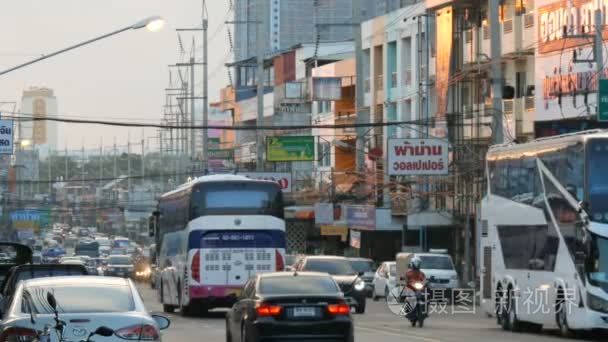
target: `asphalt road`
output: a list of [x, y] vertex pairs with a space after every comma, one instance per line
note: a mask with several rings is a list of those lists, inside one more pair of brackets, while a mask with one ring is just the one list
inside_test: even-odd
[[[355, 338], [357, 342], [398, 342], [406, 341], [423, 342], [480, 341], [503, 341], [507, 342], [526, 341], [542, 342], [549, 341], [569, 341], [557, 336], [557, 331], [546, 331], [536, 334], [503, 332], [495, 323], [493, 319], [486, 318], [481, 312], [453, 314], [432, 314], [426, 322], [424, 328], [413, 328], [401, 317], [392, 314], [383, 301], [375, 302], [370, 300], [367, 307], [367, 312], [362, 315], [353, 315], [356, 323]], [[171, 320], [171, 327], [163, 332], [163, 341], [225, 341], [225, 333], [224, 320], [225, 310], [216, 310], [203, 317], [182, 317], [178, 314], [166, 314]], [[152, 312], [162, 312], [162, 308], [157, 299], [155, 291], [143, 284], [138, 287], [148, 309]], [[608, 341], [608, 336], [586, 336], [585, 341]]]

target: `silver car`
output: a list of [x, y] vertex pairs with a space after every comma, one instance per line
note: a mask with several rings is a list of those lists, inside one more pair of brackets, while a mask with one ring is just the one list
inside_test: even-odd
[[[70, 277], [56, 277], [32, 279], [20, 282], [10, 307], [3, 315], [0, 325], [0, 334], [6, 341], [27, 341], [32, 340], [41, 333], [51, 339], [41, 338], [40, 340], [55, 341], [57, 336], [55, 315], [65, 324], [63, 336], [66, 341], [77, 341], [86, 340], [89, 335], [97, 330], [102, 336], [96, 336], [93, 341], [117, 341], [134, 340], [161, 341], [160, 330], [166, 329], [171, 324], [167, 318], [159, 315], [151, 315], [147, 312], [136, 288], [130, 279], [92, 276], [72, 276]], [[101, 327], [110, 328], [98, 330]]]

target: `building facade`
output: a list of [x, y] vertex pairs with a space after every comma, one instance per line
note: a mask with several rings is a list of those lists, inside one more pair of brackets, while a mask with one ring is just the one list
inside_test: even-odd
[[[20, 140], [28, 140], [40, 154], [41, 158], [45, 159], [51, 150], [56, 150], [58, 147], [58, 128], [57, 123], [52, 121], [41, 120], [37, 121], [23, 122], [19, 123], [19, 136]], [[32, 87], [23, 91], [21, 102], [21, 111], [27, 114], [31, 114], [35, 117], [43, 118], [46, 117], [57, 117], [57, 100], [52, 89], [45, 88]]]

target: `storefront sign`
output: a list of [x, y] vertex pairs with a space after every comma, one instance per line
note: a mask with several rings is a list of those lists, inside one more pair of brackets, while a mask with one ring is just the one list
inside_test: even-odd
[[322, 227], [321, 225], [321, 235], [324, 236], [340, 236], [341, 240], [341, 241], [345, 242], [347, 241], [348, 233], [348, 229], [347, 227], [339, 226], [323, 225]]
[[288, 172], [239, 172], [238, 174], [252, 179], [267, 180], [277, 182], [284, 193], [290, 193], [292, 190], [292, 174]]
[[376, 218], [375, 216], [376, 212], [376, 208], [371, 205], [346, 205], [345, 208], [345, 215], [347, 224], [350, 229], [369, 230], [375, 230]]
[[267, 161], [272, 162], [305, 161], [314, 161], [314, 136], [278, 136], [276, 137], [267, 137], [266, 145]]
[[359, 231], [351, 230], [350, 235], [350, 246], [354, 248], [359, 249], [361, 248], [361, 232]]
[[447, 141], [439, 139], [389, 139], [388, 145], [388, 162], [390, 175], [448, 175], [449, 145]]
[[333, 203], [317, 203], [314, 205], [315, 219], [315, 223], [319, 225], [328, 225], [333, 224], [334, 220], [334, 207]]
[[13, 154], [13, 120], [0, 120], [0, 154]]

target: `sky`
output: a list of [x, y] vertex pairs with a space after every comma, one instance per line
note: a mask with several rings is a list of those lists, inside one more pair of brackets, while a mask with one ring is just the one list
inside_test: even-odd
[[[20, 101], [23, 90], [33, 86], [53, 88], [57, 99], [59, 116], [120, 121], [159, 122], [163, 110], [165, 89], [169, 83], [169, 65], [181, 61], [176, 28], [201, 27], [202, 0], [3, 0], [0, 15], [0, 71], [37, 57], [133, 24], [146, 17], [158, 15], [165, 19], [165, 26], [162, 31], [130, 30], [13, 72], [0, 76], [0, 102]], [[229, 84], [225, 63], [232, 60], [224, 21], [232, 18], [229, 8], [229, 0], [206, 0], [209, 16], [209, 73], [210, 77], [209, 90], [210, 101], [219, 100], [219, 89]], [[127, 128], [93, 125], [63, 124], [59, 126], [59, 146], [62, 150], [67, 142], [68, 149], [98, 148], [103, 140], [104, 146], [111, 146], [116, 138], [118, 145], [125, 145], [129, 136], [132, 143], [141, 141], [143, 133], [152, 149], [158, 142], [148, 138], [157, 134], [155, 129]], [[202, 32], [196, 32], [197, 38], [196, 59], [202, 58]], [[186, 50], [190, 47], [193, 33], [181, 32]], [[198, 66], [197, 83], [202, 80], [203, 70]], [[0, 111], [13, 110], [10, 106], [0, 106]], [[202, 93], [202, 84], [198, 84], [197, 95]]]

